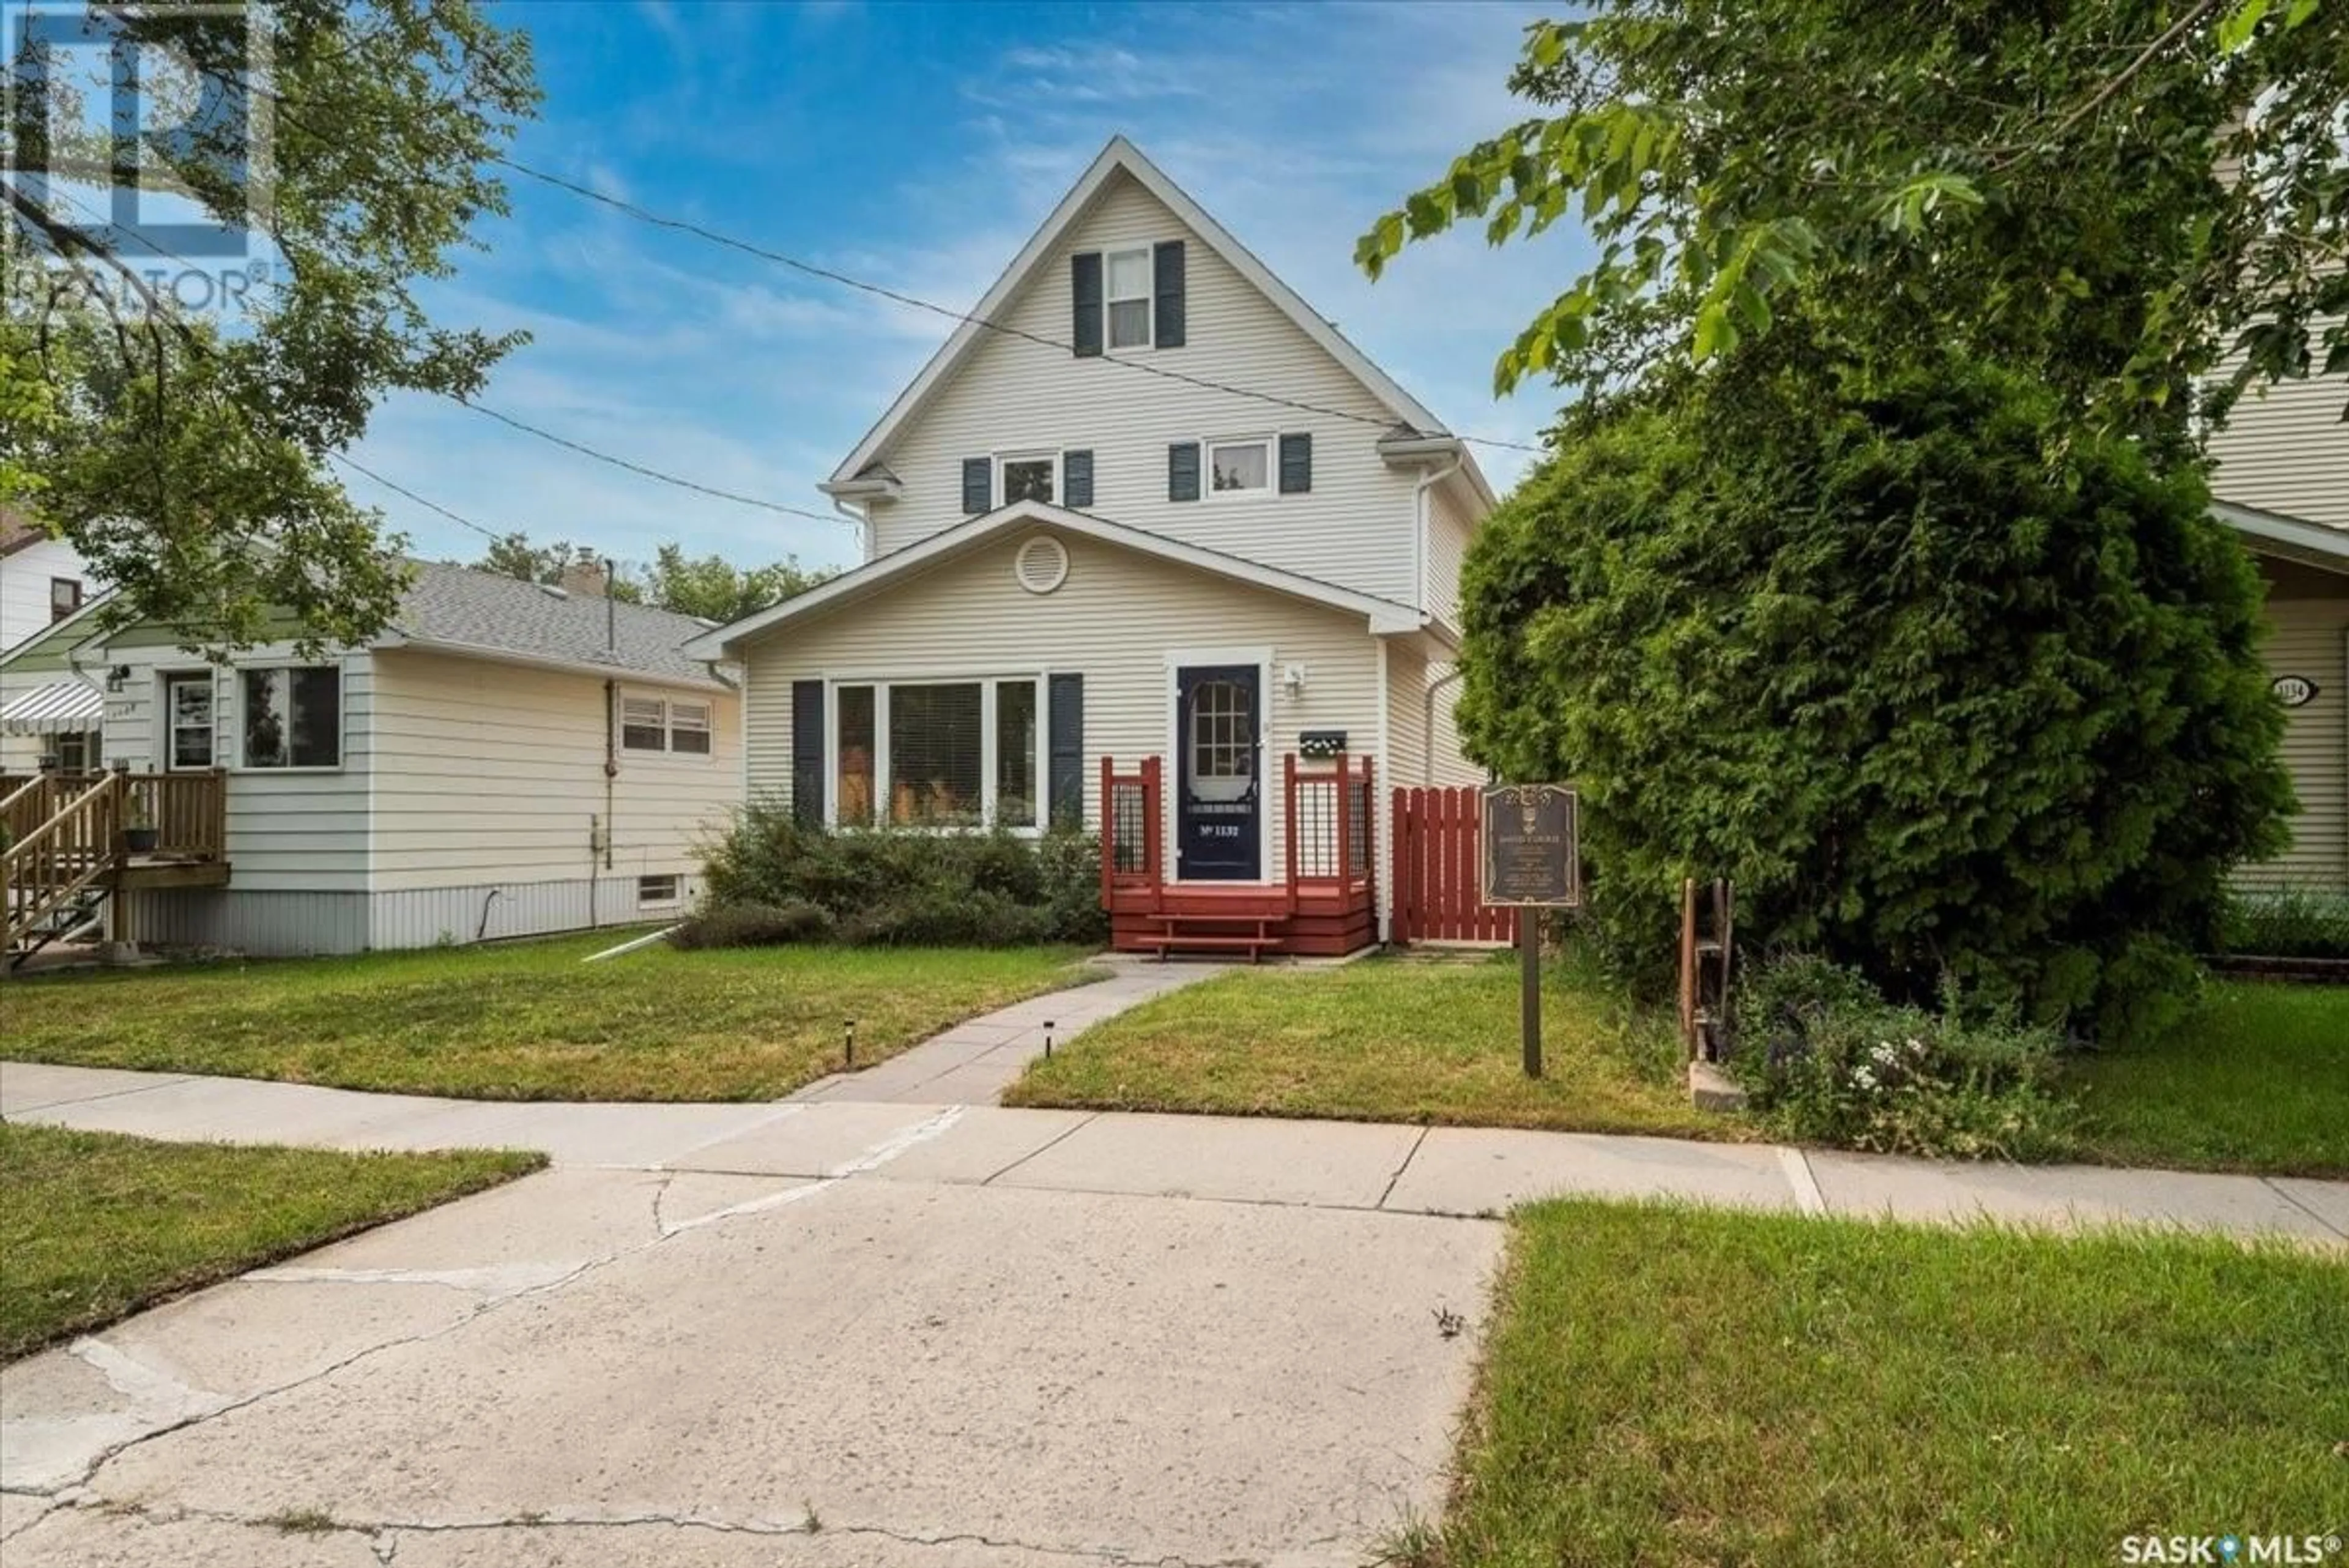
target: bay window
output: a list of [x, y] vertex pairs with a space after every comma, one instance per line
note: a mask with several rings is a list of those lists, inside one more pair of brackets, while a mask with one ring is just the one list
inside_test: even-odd
[[1041, 820], [1039, 782], [1044, 775], [1040, 678], [1019, 675], [931, 681], [853, 682], [836, 684], [832, 706], [830, 820], [841, 826], [976, 827], [990, 825], [1032, 830]]

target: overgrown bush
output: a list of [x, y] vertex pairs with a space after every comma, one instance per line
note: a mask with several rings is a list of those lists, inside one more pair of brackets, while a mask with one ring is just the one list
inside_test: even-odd
[[1930, 1003], [1946, 980], [2033, 1020], [2108, 1039], [2152, 1036], [2178, 1016], [2213, 931], [2230, 868], [2280, 846], [2290, 787], [2277, 753], [2282, 721], [2257, 652], [2261, 590], [2240, 543], [2216, 520], [2193, 453], [2150, 441], [2075, 435], [2029, 379], [1954, 353], [1891, 372], [1849, 364], [1782, 329], [1767, 341], [1775, 362], [1740, 349], [1669, 407], [1619, 405], [1581, 420], [1480, 532], [1464, 570], [1463, 729], [1471, 754], [1506, 778], [1568, 778], [1579, 784], [1593, 933], [1619, 968], [1669, 972], [1683, 876], [1735, 880], [1741, 937], [1821, 953], [1858, 969], [1894, 1000]]
[[[749, 940], [836, 940], [854, 945], [1010, 946], [1043, 942], [1093, 944], [1107, 939], [1106, 917], [1099, 907], [1098, 839], [1088, 834], [1060, 829], [1031, 840], [1006, 831], [941, 833], [884, 829], [828, 830], [800, 826], [783, 805], [761, 801], [742, 810], [724, 836], [705, 847], [706, 908], [690, 926], [714, 933], [799, 929], [803, 934], [747, 937]], [[775, 912], [791, 912], [791, 921], [771, 919]]]
[[708, 905], [669, 934], [672, 945], [690, 949], [769, 946], [828, 940], [833, 933], [834, 922], [828, 911], [802, 899], [778, 905], [760, 902]]
[[2002, 1018], [1968, 1020], [1950, 997], [1940, 1009], [1889, 1002], [1859, 973], [1811, 955], [1780, 957], [1750, 969], [1734, 1001], [1733, 1069], [1747, 1087], [1754, 1107], [1788, 1139], [1872, 1151], [1941, 1158], [2033, 1159], [2057, 1157], [2066, 1149], [2074, 1109], [2054, 1085], [2062, 1042], [2054, 1030]]
[[2260, 957], [2349, 959], [2349, 891], [2328, 890], [2291, 884], [2231, 890], [2220, 922], [2219, 950], [2224, 953]]

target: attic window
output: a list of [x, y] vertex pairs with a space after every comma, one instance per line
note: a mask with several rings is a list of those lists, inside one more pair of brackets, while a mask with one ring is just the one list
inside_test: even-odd
[[1050, 504], [1058, 503], [1060, 454], [1056, 452], [1007, 454], [997, 460], [999, 483], [999, 505], [1006, 505], [1023, 501], [1031, 501]]
[[1106, 288], [1107, 343], [1111, 349], [1150, 346], [1152, 341], [1151, 302], [1153, 266], [1150, 248], [1141, 248], [1109, 253], [1106, 258]]

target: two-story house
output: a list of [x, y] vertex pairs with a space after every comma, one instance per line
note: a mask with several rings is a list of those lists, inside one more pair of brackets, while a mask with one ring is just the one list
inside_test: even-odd
[[2291, 823], [2291, 846], [2273, 861], [2246, 869], [2243, 879], [2254, 885], [2280, 881], [2333, 889], [2349, 888], [2349, 425], [2342, 421], [2349, 401], [2349, 375], [2334, 374], [2286, 381], [2247, 394], [2211, 441], [2217, 514], [2235, 528], [2261, 568], [2271, 631], [2263, 649], [2276, 695], [2287, 711], [2283, 753], [2302, 809]]
[[1376, 939], [1380, 804], [1387, 785], [1476, 782], [1452, 730], [1459, 562], [1495, 497], [1465, 446], [1122, 137], [1107, 146], [959, 327], [823, 486], [863, 519], [867, 558], [860, 568], [688, 646], [745, 669], [748, 788], [815, 824], [1009, 827], [1079, 821], [1104, 835], [1104, 887], [1120, 947], [1343, 952]]

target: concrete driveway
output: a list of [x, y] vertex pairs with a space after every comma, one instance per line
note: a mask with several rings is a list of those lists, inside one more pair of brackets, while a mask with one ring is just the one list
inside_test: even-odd
[[1357, 1563], [1384, 1531], [1435, 1513], [1502, 1234], [1495, 1222], [1377, 1208], [1417, 1145], [1416, 1128], [1328, 1127], [1301, 1160], [1294, 1140], [1232, 1123], [1213, 1146], [1170, 1165], [1151, 1148], [1151, 1118], [843, 1103], [740, 1109], [747, 1119], [644, 1168], [570, 1164], [188, 1298], [0, 1373], [7, 1568], [47, 1563], [653, 1564]]

